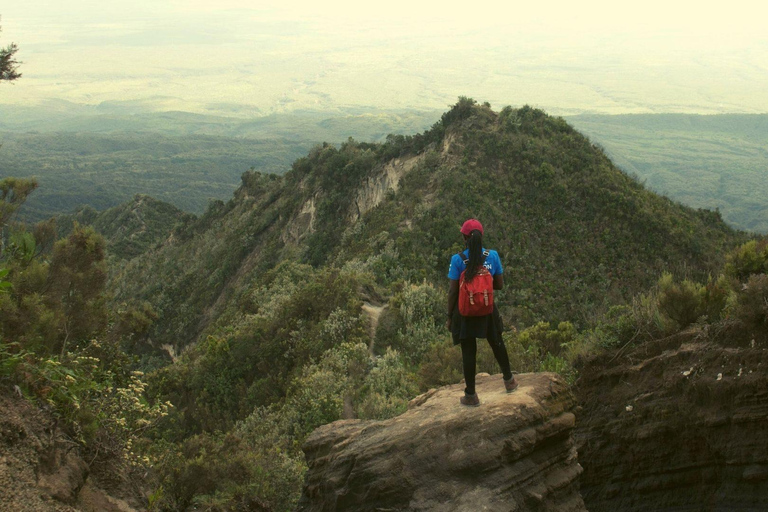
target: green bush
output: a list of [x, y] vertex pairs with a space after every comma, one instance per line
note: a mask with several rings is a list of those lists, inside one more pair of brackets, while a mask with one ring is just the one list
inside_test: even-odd
[[521, 332], [518, 337], [518, 342], [539, 361], [547, 354], [558, 356], [567, 344], [572, 342], [576, 334], [576, 329], [570, 322], [562, 322], [558, 324], [557, 329], [551, 329], [549, 322], [540, 322], [535, 325]]
[[182, 425], [187, 434], [228, 429], [256, 408], [277, 402], [286, 396], [293, 380], [300, 377], [305, 365], [321, 359], [328, 350], [343, 344], [368, 341], [368, 325], [358, 298], [358, 289], [361, 284], [354, 273], [328, 268], [317, 270], [307, 265], [286, 262], [256, 282], [240, 298], [240, 310], [229, 313], [211, 335], [183, 354], [179, 363], [162, 369], [151, 376], [155, 394], [178, 405]]
[[434, 342], [445, 335], [444, 325], [445, 295], [430, 284], [425, 282], [419, 285], [406, 284], [400, 292], [394, 296], [390, 302], [390, 311], [397, 311], [398, 317], [396, 321], [397, 330], [388, 341], [389, 346], [398, 351], [413, 365], [418, 365], [425, 353]]
[[5, 279], [9, 273], [11, 269], [0, 267], [0, 294], [4, 293], [8, 293], [12, 287], [12, 283], [10, 281], [6, 281]]
[[735, 278], [740, 282], [744, 282], [753, 274], [768, 273], [768, 240], [757, 241], [752, 239], [728, 255], [725, 271], [726, 275]]
[[709, 278], [707, 283], [702, 290], [702, 301], [703, 311], [709, 323], [714, 323], [720, 321], [724, 316], [728, 305], [733, 299], [734, 292], [731, 289], [731, 284], [725, 275], [720, 275], [717, 279]]
[[463, 378], [462, 369], [462, 361], [461, 350], [459, 346], [454, 346], [447, 333], [440, 340], [433, 341], [423, 356], [418, 371], [418, 383], [420, 391], [425, 391], [431, 388], [458, 383]]
[[81, 446], [85, 453], [101, 460], [124, 461], [131, 465], [148, 468], [152, 461], [140, 447], [146, 444], [143, 438], [146, 432], [167, 415], [172, 406], [167, 402], [150, 403], [145, 396], [146, 386], [141, 372], [129, 372], [130, 360], [114, 344], [92, 340], [89, 344], [62, 358], [55, 356], [42, 357], [22, 349], [18, 343], [7, 343], [0, 340], [0, 379], [18, 386], [31, 399], [51, 406], [62, 422], [62, 426]]
[[384, 419], [396, 416], [406, 411], [408, 402], [419, 392], [415, 378], [408, 372], [400, 355], [392, 349], [387, 349], [386, 353], [377, 359], [364, 381], [360, 399], [356, 409], [358, 417], [365, 419]]
[[215, 511], [257, 510], [271, 510], [275, 512], [286, 512], [294, 510], [299, 497], [306, 467], [302, 458], [292, 456], [279, 447], [271, 447], [251, 438], [238, 429], [227, 434], [202, 434], [188, 438], [178, 446], [162, 446], [162, 457], [156, 469], [159, 484], [152, 496], [150, 511], [169, 511], [196, 509]]
[[571, 384], [575, 381], [577, 373], [572, 364], [564, 358], [547, 353], [541, 361], [537, 370], [541, 372], [553, 372], [558, 374], [566, 379]]
[[658, 283], [658, 306], [661, 313], [668, 322], [670, 332], [683, 329], [694, 323], [705, 314], [703, 299], [705, 288], [689, 280], [678, 283], [670, 273], [664, 273]]

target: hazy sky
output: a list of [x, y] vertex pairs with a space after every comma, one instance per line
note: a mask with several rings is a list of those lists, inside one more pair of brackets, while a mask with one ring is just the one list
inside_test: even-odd
[[630, 5], [615, 1], [525, 2], [427, 2], [392, 0], [380, 3], [341, 1], [314, 2], [221, 0], [216, 1], [126, 0], [16, 0], [0, 5], [3, 31], [0, 44], [18, 43], [23, 79], [0, 87], [0, 103], [35, 104], [52, 99], [91, 104], [123, 101], [128, 112], [139, 109], [182, 110], [244, 116], [296, 110], [442, 109], [463, 94], [496, 106], [531, 104], [557, 114], [588, 112], [768, 112], [768, 37], [766, 8], [740, 0], [710, 4], [703, 2], [646, 1]]

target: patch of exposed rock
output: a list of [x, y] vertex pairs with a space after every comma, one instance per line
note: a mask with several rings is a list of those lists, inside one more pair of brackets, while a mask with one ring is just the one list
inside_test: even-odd
[[77, 453], [77, 445], [67, 439], [57, 427], [54, 419], [48, 414], [20, 398], [13, 396], [0, 396], [0, 511], [27, 512], [68, 512], [72, 511], [97, 512], [136, 512], [126, 501], [111, 496], [95, 485], [88, 465]]
[[768, 348], [748, 335], [726, 329], [716, 332], [694, 329], [665, 339], [646, 343], [625, 352], [615, 351], [592, 358], [583, 367], [575, 391], [582, 407], [577, 414], [576, 440], [579, 445], [579, 459], [584, 468], [581, 483], [582, 495], [590, 511], [765, 511], [768, 507]]
[[396, 158], [388, 162], [366, 179], [359, 188], [355, 198], [350, 207], [350, 216], [353, 221], [357, 221], [360, 217], [383, 201], [389, 191], [398, 192], [400, 179], [412, 170], [423, 157], [417, 156], [410, 156], [403, 158]]
[[344, 420], [320, 427], [308, 439], [304, 446], [309, 469], [298, 511], [438, 510], [445, 511], [586, 511], [577, 485], [582, 468], [578, 464], [572, 434], [574, 426], [573, 397], [564, 381], [552, 373], [519, 375], [520, 387], [512, 394], [505, 393], [501, 375], [477, 377], [477, 390], [482, 405], [469, 409], [458, 404], [464, 386], [459, 384], [430, 391], [412, 401], [407, 412], [395, 418], [381, 421]]

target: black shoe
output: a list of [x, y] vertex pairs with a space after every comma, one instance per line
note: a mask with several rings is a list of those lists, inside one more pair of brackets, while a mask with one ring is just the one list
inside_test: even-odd
[[465, 394], [460, 400], [461, 405], [475, 407], [480, 405], [479, 397], [476, 393], [471, 395]]

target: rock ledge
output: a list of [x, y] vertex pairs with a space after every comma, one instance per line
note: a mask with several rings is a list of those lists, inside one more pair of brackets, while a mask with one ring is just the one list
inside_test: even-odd
[[464, 386], [459, 384], [433, 390], [413, 400], [408, 411], [398, 417], [382, 421], [343, 420], [318, 428], [303, 446], [309, 468], [298, 511], [386, 510], [497, 511], [586, 511], [578, 490], [578, 478], [582, 470], [578, 463], [572, 435], [575, 419], [571, 411], [575, 402], [564, 381], [554, 373], [517, 375], [521, 386], [512, 394], [505, 393], [501, 375], [477, 377], [477, 391], [481, 401], [480, 407], [470, 408], [458, 405]]

